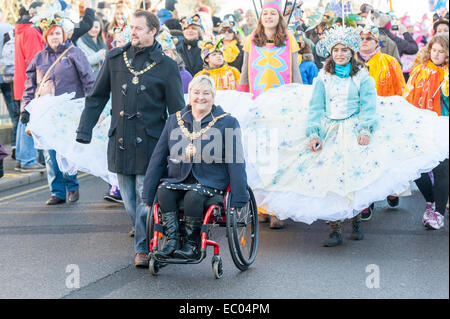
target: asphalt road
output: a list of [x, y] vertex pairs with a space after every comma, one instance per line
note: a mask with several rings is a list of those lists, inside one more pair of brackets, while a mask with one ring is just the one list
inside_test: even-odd
[[[42, 182], [0, 193], [0, 298], [244, 298], [449, 298], [449, 238], [448, 217], [445, 218], [445, 230], [427, 231], [420, 222], [425, 203], [417, 191], [413, 191], [413, 196], [401, 199], [399, 208], [390, 210], [385, 202], [377, 203], [374, 218], [364, 223], [365, 240], [358, 242], [349, 239], [351, 225], [347, 222], [344, 227], [344, 245], [332, 249], [320, 246], [328, 235], [328, 226], [322, 221], [309, 226], [301, 223], [287, 222], [287, 228], [280, 230], [270, 230], [267, 224], [261, 224], [259, 249], [256, 261], [247, 271], [241, 272], [234, 266], [229, 253], [224, 228], [213, 231], [212, 239], [219, 242], [224, 265], [224, 276], [218, 280], [214, 279], [211, 267], [212, 248], [208, 248], [208, 258], [198, 265], [171, 265], [162, 269], [156, 278], [147, 269], [134, 269], [133, 239], [126, 235], [130, 229], [130, 222], [122, 206], [105, 202], [102, 197], [108, 186], [96, 177], [86, 175], [80, 178], [80, 202], [50, 208], [43, 203], [50, 197], [46, 183]], [[79, 288], [74, 284], [79, 273]]]

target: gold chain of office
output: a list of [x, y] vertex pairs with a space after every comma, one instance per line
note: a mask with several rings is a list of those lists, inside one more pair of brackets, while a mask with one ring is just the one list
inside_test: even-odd
[[230, 114], [226, 113], [214, 118], [207, 126], [199, 131], [191, 133], [189, 131], [184, 125], [184, 123], [181, 117], [181, 113], [179, 110], [176, 114], [177, 120], [177, 122], [183, 134], [186, 137], [190, 139], [190, 143], [188, 145], [185, 149], [185, 152], [188, 157], [192, 160], [192, 159], [196, 152], [196, 148], [193, 143], [195, 139], [198, 139], [212, 127], [213, 127], [218, 120], [229, 115]]
[[156, 62], [154, 62], [150, 65], [148, 66], [144, 69], [138, 72], [133, 69], [127, 57], [126, 52], [123, 52], [123, 55], [124, 61], [128, 69], [134, 76], [132, 79], [132, 83], [136, 85], [137, 84], [139, 83], [139, 79], [138, 76], [148, 71], [156, 65]]

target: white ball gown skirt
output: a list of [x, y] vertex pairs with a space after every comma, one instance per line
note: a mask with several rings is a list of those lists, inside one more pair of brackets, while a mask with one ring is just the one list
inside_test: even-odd
[[[242, 130], [246, 158], [248, 183], [254, 191], [258, 204], [281, 219], [289, 219], [310, 224], [318, 219], [334, 221], [351, 218], [375, 201], [383, 200], [390, 194], [401, 193], [408, 189], [410, 182], [420, 177], [420, 174], [431, 170], [449, 156], [449, 117], [439, 117], [433, 112], [419, 109], [411, 105], [402, 97], [378, 97], [377, 114], [379, 122], [368, 146], [360, 146], [357, 142], [358, 134], [354, 131], [359, 119], [358, 115], [342, 121], [323, 120], [326, 133], [320, 152], [314, 153], [308, 150], [309, 139], [305, 134], [312, 86], [291, 84], [269, 90], [253, 101], [248, 93], [232, 91], [218, 91], [214, 102], [239, 120]], [[84, 99], [71, 100], [74, 94], [65, 94], [57, 97], [47, 95], [34, 100], [26, 107], [31, 115], [29, 127], [38, 148], [56, 150], [61, 171], [70, 173], [79, 170], [102, 178], [111, 184], [117, 185], [117, 176], [107, 170], [107, 134], [110, 123], [110, 116], [94, 127], [91, 145], [76, 143], [76, 131], [84, 104]]]

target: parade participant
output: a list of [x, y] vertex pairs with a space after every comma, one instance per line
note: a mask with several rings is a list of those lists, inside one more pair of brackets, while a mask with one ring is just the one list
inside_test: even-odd
[[95, 18], [93, 23], [93, 27], [76, 42], [76, 44], [85, 54], [94, 72], [95, 77], [97, 75], [104, 60], [108, 49], [104, 41], [103, 34], [103, 25], [100, 19]]
[[[377, 97], [375, 82], [363, 66], [359, 66], [352, 53], [359, 51], [360, 36], [358, 31], [349, 28], [335, 27], [325, 34], [325, 40], [318, 43], [319, 47], [332, 55], [314, 82], [312, 88], [293, 84], [270, 90], [254, 101], [249, 111], [250, 115], [243, 130], [244, 136], [259, 135], [256, 158], [266, 157], [270, 164], [267, 168], [262, 163], [248, 161], [248, 167], [256, 169], [257, 177], [249, 178], [249, 184], [253, 189], [258, 204], [274, 212], [283, 220], [288, 218], [310, 224], [319, 219], [330, 221], [333, 229], [325, 246], [342, 244], [341, 226], [344, 219], [353, 218], [352, 239], [363, 239], [359, 212], [374, 202], [385, 198], [392, 193], [400, 193], [408, 189], [410, 181], [448, 157], [448, 136], [442, 136], [442, 132], [448, 130], [449, 121], [430, 112], [414, 108], [401, 96]], [[270, 132], [277, 133], [275, 142], [263, 140]], [[248, 176], [255, 175], [249, 171]]]
[[287, 30], [286, 24], [282, 16], [281, 1], [273, 0], [266, 0], [259, 20], [257, 28], [246, 40], [244, 46], [244, 60], [240, 83], [240, 91], [251, 92], [254, 98], [271, 88], [277, 87], [289, 83], [301, 83], [300, 71], [297, 64], [299, 47], [294, 37]]
[[[244, 46], [244, 59], [238, 91], [250, 92], [254, 98], [272, 88], [291, 83], [301, 83], [301, 77], [298, 65], [298, 55], [299, 47], [294, 37], [287, 30], [286, 24], [282, 16], [281, 1], [277, 0], [265, 0], [257, 28], [246, 40]], [[270, 218], [271, 220], [271, 228], [280, 228], [284, 227], [283, 222], [272, 214]], [[267, 221], [268, 211], [262, 208], [259, 208], [261, 222]]]
[[[143, 196], [149, 209], [152, 205], [156, 194], [160, 205], [168, 241], [163, 250], [157, 251], [157, 256], [161, 258], [174, 257], [179, 258], [194, 259], [198, 256], [200, 232], [203, 221], [204, 213], [211, 199], [223, 200], [223, 194], [229, 185], [231, 190], [231, 207], [235, 209], [245, 206], [249, 199], [246, 188], [247, 184], [244, 158], [240, 134], [233, 143], [226, 140], [226, 130], [239, 130], [239, 123], [234, 117], [227, 113], [219, 106], [214, 104], [216, 91], [214, 81], [208, 76], [202, 75], [195, 78], [189, 85], [189, 104], [184, 109], [169, 117], [150, 161], [145, 178]], [[178, 215], [179, 209], [177, 203], [180, 199], [184, 199], [184, 214], [186, 221], [186, 239], [184, 245], [180, 250], [180, 234], [178, 222]], [[212, 143], [219, 143], [220, 154], [210, 154], [212, 158], [204, 157], [205, 148]], [[172, 136], [178, 129], [181, 133], [174, 138]], [[180, 149], [176, 145], [183, 145]], [[191, 137], [198, 133], [197, 137]]]
[[379, 29], [374, 26], [366, 26], [361, 32], [359, 56], [361, 60], [365, 63], [370, 75], [375, 81], [378, 96], [385, 96], [402, 95], [406, 84], [403, 75], [401, 67], [398, 61], [391, 56], [382, 53], [379, 44]]
[[[31, 20], [38, 12], [39, 8], [43, 6], [43, 2], [36, 1], [30, 4], [29, 11], [24, 14], [16, 23], [14, 32], [15, 36], [14, 61], [14, 73], [13, 86], [14, 98], [20, 106], [25, 87], [26, 75], [26, 69], [36, 54], [43, 49], [44, 43], [42, 36], [42, 30], [33, 26]], [[20, 120], [17, 127], [16, 142], [16, 158], [18, 163], [17, 169], [23, 171], [45, 171], [45, 166], [39, 164], [36, 160], [38, 153], [34, 146], [33, 138], [25, 133], [25, 129], [26, 125]]]
[[85, 105], [77, 132], [77, 141], [81, 143], [90, 143], [92, 136], [92, 129], [96, 124], [100, 115], [112, 93], [112, 109], [111, 126], [108, 134], [109, 138], [108, 151], [108, 170], [117, 173], [120, 189], [126, 210], [135, 229], [135, 263], [137, 267], [148, 267], [145, 229], [147, 212], [142, 197], [142, 191], [144, 176], [151, 155], [164, 126], [168, 113], [172, 114], [184, 107], [184, 102], [181, 79], [176, 62], [163, 54], [160, 46], [155, 40], [155, 36], [159, 28], [159, 20], [154, 14], [139, 9], [133, 14], [130, 26], [131, 30], [131, 42], [122, 47], [117, 48], [109, 52], [101, 69], [91, 93], [86, 98]]
[[223, 38], [223, 46], [224, 44], [223, 53], [224, 59], [227, 64], [236, 68], [240, 73], [242, 69], [243, 59], [243, 52], [242, 47], [240, 43], [240, 36], [237, 32], [237, 23], [231, 17], [222, 22], [220, 26], [219, 33]]
[[106, 27], [106, 36], [105, 34], [106, 40], [106, 44], [109, 50], [113, 49], [112, 48], [112, 42], [114, 39], [114, 30], [119, 27], [123, 26], [126, 22], [126, 21], [130, 21], [130, 19], [131, 13], [129, 8], [126, 4], [120, 3], [122, 4], [117, 4], [114, 13], [113, 19]]
[[[412, 71], [404, 95], [409, 102], [419, 108], [430, 110], [436, 113], [440, 116], [449, 116], [449, 72], [448, 68], [449, 58], [449, 38], [448, 34], [438, 34], [429, 42], [424, 53], [421, 58], [421, 64]], [[426, 201], [426, 208], [422, 220], [423, 224], [430, 229], [440, 229], [444, 227], [444, 214], [448, 197], [449, 189], [449, 168], [448, 159], [446, 159], [430, 172], [422, 174], [416, 182], [419, 189]], [[446, 135], [449, 132], [441, 132]]]
[[234, 67], [230, 66], [224, 61], [223, 46], [223, 40], [221, 39], [216, 42], [212, 41], [203, 41], [200, 43], [202, 51], [201, 52], [202, 58], [205, 64], [205, 68], [194, 76], [195, 77], [206, 74], [212, 77], [215, 82], [215, 86], [217, 90], [236, 90], [240, 77], [240, 72]]
[[[94, 81], [94, 76], [86, 57], [81, 49], [74, 46], [70, 40], [66, 42], [66, 36], [62, 26], [62, 19], [58, 18], [52, 20], [48, 17], [46, 26], [40, 21], [40, 26], [44, 31], [43, 37], [46, 44], [44, 50], [38, 52], [31, 62], [27, 69], [27, 79], [22, 100], [24, 107], [34, 98], [48, 94], [59, 95], [66, 93], [76, 92], [75, 98], [84, 97], [92, 88]], [[79, 198], [79, 184], [76, 175], [67, 176], [62, 173], [58, 166], [56, 158], [56, 152], [51, 149], [44, 151], [47, 170], [47, 175], [51, 196], [45, 205], [56, 205], [66, 202], [66, 189], [67, 189], [69, 202], [76, 202]], [[29, 121], [24, 116], [29, 113], [23, 109], [22, 118], [22, 123], [26, 123]]]
[[201, 71], [203, 66], [203, 62], [201, 56], [201, 50], [198, 45], [199, 40], [202, 38], [202, 27], [200, 15], [196, 14], [192, 16], [180, 19], [183, 29], [183, 40], [178, 47], [178, 52], [181, 56], [185, 62], [186, 70], [192, 75], [194, 75]]
[[183, 60], [176, 50], [176, 43], [174, 43], [178, 41], [178, 38], [172, 36], [169, 30], [166, 26], [163, 26], [156, 39], [160, 44], [164, 53], [175, 61], [177, 62], [179, 68], [183, 86], [183, 90], [184, 94], [188, 93], [188, 87], [193, 77], [185, 68], [185, 65]]
[[[368, 25], [361, 31], [361, 40], [359, 56], [365, 63], [370, 75], [375, 81], [378, 96], [385, 96], [402, 95], [406, 83], [400, 63], [390, 55], [382, 53], [379, 43], [379, 29], [374, 26]], [[386, 199], [390, 207], [395, 207], [399, 205], [399, 197], [395, 195], [391, 195]], [[366, 208], [363, 214], [363, 220], [370, 220], [374, 207], [373, 203], [370, 207]]]

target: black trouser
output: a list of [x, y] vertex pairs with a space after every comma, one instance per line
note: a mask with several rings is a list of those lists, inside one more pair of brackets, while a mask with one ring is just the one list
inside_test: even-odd
[[184, 198], [184, 215], [186, 216], [202, 218], [204, 217], [204, 212], [207, 207], [204, 206], [209, 199], [209, 197], [201, 195], [196, 191], [174, 190], [162, 187], [157, 190], [157, 196], [160, 207], [163, 214], [166, 212], [179, 212], [178, 202]]
[[448, 200], [449, 192], [449, 160], [447, 159], [440, 163], [437, 167], [433, 169], [434, 185], [428, 173], [422, 174], [420, 178], [415, 181], [416, 184], [427, 202], [434, 202], [436, 207], [436, 211], [443, 215], [444, 215], [446, 204]]

